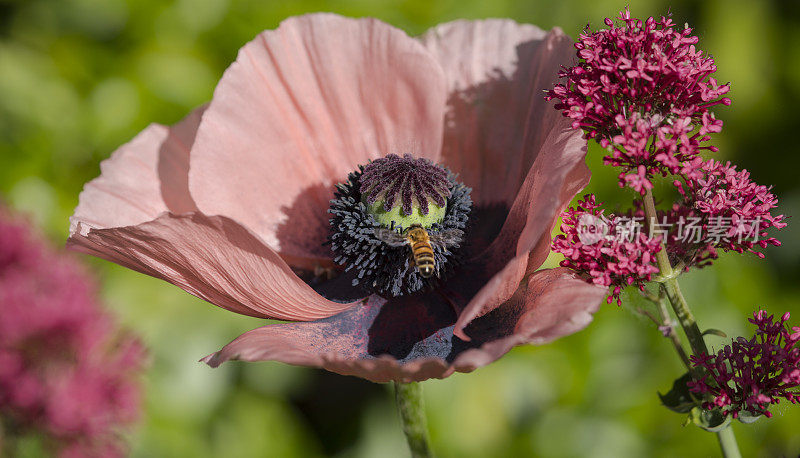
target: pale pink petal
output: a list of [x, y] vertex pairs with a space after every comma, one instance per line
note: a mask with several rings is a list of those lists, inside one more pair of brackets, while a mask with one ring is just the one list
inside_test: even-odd
[[166, 213], [151, 221], [137, 225], [85, 231], [79, 226], [66, 243], [70, 248], [100, 257], [132, 269], [167, 281], [202, 299], [229, 310], [251, 316], [289, 320], [311, 320], [333, 315], [353, 305], [328, 301], [299, 279], [279, 256], [252, 233], [231, 219], [220, 216], [207, 216], [200, 213], [177, 215]]
[[316, 14], [286, 19], [277, 30], [264, 32], [240, 50], [237, 60], [223, 75], [200, 127], [191, 158], [190, 190], [202, 212], [228, 216], [240, 222], [288, 259], [305, 258], [323, 260], [331, 258], [329, 249], [322, 245], [328, 232], [328, 209], [334, 183], [341, 181], [360, 164], [389, 153], [410, 153], [434, 159], [439, 158], [446, 91], [441, 68], [420, 44], [400, 30], [374, 19], [351, 19], [329, 14]]
[[247, 332], [204, 361], [215, 367], [228, 360], [235, 359], [247, 361], [275, 360], [297, 365], [320, 367], [341, 374], [358, 376], [377, 382], [396, 380], [407, 382], [446, 377], [455, 371], [468, 372], [496, 360], [515, 346], [526, 343], [543, 343], [577, 331], [586, 326], [605, 297], [606, 290], [576, 278], [564, 268], [538, 272], [508, 301], [488, 315], [474, 321], [467, 330], [475, 337], [471, 342], [464, 342], [453, 336], [454, 311], [436, 295], [429, 295], [395, 298], [389, 301], [373, 296], [362, 305], [325, 319], [313, 322], [269, 325]]
[[487, 283], [466, 305], [456, 325], [456, 335], [467, 338], [462, 331], [471, 320], [488, 312], [503, 303], [513, 294], [526, 272], [539, 266], [549, 251], [549, 237], [559, 212], [577, 192], [588, 183], [589, 172], [584, 163], [586, 144], [579, 131], [571, 129], [569, 121], [544, 100], [544, 91], [555, 84], [560, 66], [569, 62], [574, 56], [573, 42], [558, 29], [545, 32], [532, 25], [521, 25], [509, 20], [487, 20], [483, 21], [458, 21], [438, 26], [425, 34], [421, 40], [437, 57], [446, 71], [450, 92], [442, 155], [444, 163], [454, 170], [466, 184], [473, 187], [473, 197], [478, 212], [482, 208], [507, 205], [510, 209], [502, 228], [485, 251], [478, 253], [472, 263], [480, 266]]
[[524, 312], [520, 318], [515, 329], [515, 334], [522, 334], [527, 343], [536, 344], [543, 344], [574, 333], [588, 326], [594, 314], [604, 302], [607, 292], [607, 288], [596, 286], [576, 277], [570, 270], [563, 268], [541, 270], [532, 275], [527, 282], [527, 288], [524, 292]]
[[[296, 277], [276, 253], [233, 221], [200, 215], [174, 216], [197, 210], [188, 188], [189, 154], [205, 107], [201, 107], [173, 127], [152, 124], [101, 164], [101, 176], [86, 185], [71, 221], [69, 246], [176, 284], [191, 293], [227, 309], [248, 315], [292, 319], [313, 319], [334, 314], [347, 306], [324, 300]], [[295, 292], [306, 302], [300, 307], [289, 300]], [[269, 279], [269, 284], [259, 285], [257, 281]], [[278, 292], [275, 298], [265, 295], [271, 292]]]
[[551, 233], [557, 221], [558, 216], [575, 194], [588, 184], [590, 173], [584, 162], [586, 151], [586, 142], [572, 131], [556, 132], [549, 148], [544, 149], [530, 171], [499, 234], [488, 248], [471, 263], [480, 264], [487, 277], [491, 277], [463, 310], [456, 325], [456, 335], [462, 338], [468, 338], [462, 331], [471, 320], [488, 312], [504, 302], [513, 293], [524, 276], [540, 266], [549, 253]]
[[420, 39], [444, 68], [449, 93], [442, 154], [442, 161], [455, 172], [464, 183], [473, 188], [472, 197], [478, 207], [499, 203], [510, 205], [552, 129], [569, 123], [543, 99], [543, 90], [551, 88], [560, 67], [575, 55], [571, 40], [558, 29], [546, 32], [535, 26], [502, 19], [490, 19], [477, 21], [460, 20], [436, 26], [425, 33]]
[[154, 219], [163, 212], [182, 213], [197, 210], [188, 190], [189, 152], [205, 108], [205, 105], [194, 111], [176, 125], [169, 127], [153, 123], [132, 140], [115, 151], [110, 158], [101, 163], [101, 175], [87, 184], [79, 198], [79, 204], [70, 220], [70, 234], [76, 233], [79, 223], [85, 233], [92, 228], [107, 228], [134, 225]]

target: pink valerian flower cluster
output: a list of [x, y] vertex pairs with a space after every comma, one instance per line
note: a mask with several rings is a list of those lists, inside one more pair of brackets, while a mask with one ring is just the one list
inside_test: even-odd
[[619, 215], [604, 216], [594, 195], [588, 194], [579, 202], [577, 208], [568, 208], [562, 215], [561, 235], [554, 238], [551, 249], [566, 256], [561, 265], [587, 275], [592, 283], [614, 287], [609, 302], [615, 297], [619, 303], [619, 294], [622, 287], [634, 284], [642, 288], [645, 281], [650, 281], [650, 274], [658, 272], [654, 255], [660, 248], [663, 240], [672, 267], [688, 270], [692, 267], [700, 268], [711, 264], [718, 256], [718, 250], [752, 251], [763, 258], [763, 254], [752, 249], [781, 243], [767, 234], [766, 229], [785, 227], [783, 215], [773, 216], [769, 211], [776, 206], [777, 198], [765, 187], [750, 182], [746, 171], [737, 172], [734, 167], [709, 160], [701, 165], [702, 178], [687, 183], [675, 182], [685, 200], [674, 204], [669, 211], [658, 210], [655, 221], [647, 221], [640, 201], [634, 202], [635, 209]]
[[729, 91], [729, 84], [721, 85], [711, 76], [716, 70], [713, 58], [694, 47], [699, 39], [691, 35], [692, 29], [677, 30], [671, 18], [639, 20], [631, 17], [629, 10], [621, 11], [619, 25], [610, 19], [605, 20], [608, 29], [593, 32], [587, 28], [575, 45], [580, 63], [559, 73], [565, 82], [557, 85], [547, 93], [546, 99], [558, 99], [555, 107], [573, 120], [573, 127], [583, 129], [588, 138], [594, 138], [611, 153], [603, 159], [606, 164], [622, 167], [620, 186], [629, 186], [642, 194], [653, 186], [650, 178], [658, 173], [664, 176], [670, 173], [693, 177], [700, 150], [718, 150], [708, 144], [709, 134], [721, 131], [722, 123], [709, 109], [718, 104], [730, 105], [730, 99], [722, 97]]
[[721, 408], [725, 415], [731, 414], [736, 419], [743, 410], [755, 416], [762, 415], [772, 417], [767, 408], [783, 399], [793, 403], [800, 403], [800, 331], [800, 327], [795, 326], [790, 329], [787, 323], [790, 317], [788, 311], [777, 321], [764, 310], [758, 310], [749, 321], [759, 328], [750, 340], [740, 337], [714, 355], [703, 354], [691, 357], [692, 365], [705, 369], [706, 373], [698, 382], [689, 382], [690, 390], [696, 393], [707, 394], [713, 397], [713, 402], [703, 403], [706, 409]]
[[757, 247], [765, 248], [769, 245], [780, 246], [780, 242], [776, 238], [768, 236], [767, 229], [773, 228], [780, 229], [786, 226], [783, 215], [772, 215], [771, 210], [777, 207], [777, 197], [770, 192], [770, 187], [759, 185], [750, 180], [750, 173], [746, 170], [739, 170], [729, 162], [723, 164], [712, 159], [700, 165], [698, 178], [684, 182], [676, 180], [675, 184], [687, 204], [703, 216], [703, 228], [706, 232], [711, 224], [730, 228], [723, 239], [715, 247], [728, 251], [735, 251], [741, 253], [748, 251], [755, 253], [763, 259], [764, 254], [753, 249]]
[[613, 288], [607, 299], [608, 304], [615, 300], [621, 305], [620, 293], [625, 286], [635, 285], [643, 290], [645, 281], [650, 281], [651, 275], [658, 272], [655, 262], [655, 255], [661, 248], [661, 237], [650, 238], [643, 232], [639, 231], [627, 237], [620, 237], [619, 231], [629, 230], [630, 227], [620, 223], [618, 216], [605, 217], [593, 194], [588, 194], [577, 202], [577, 207], [571, 207], [562, 213], [561, 235], [556, 236], [551, 245], [552, 250], [562, 254], [565, 258], [560, 265], [588, 275], [594, 284]]
[[137, 340], [117, 335], [113, 323], [97, 304], [95, 287], [88, 276], [74, 260], [50, 249], [34, 237], [26, 225], [13, 219], [0, 206], [0, 420], [6, 427], [6, 447], [10, 445], [8, 433], [36, 434], [43, 439], [46, 446], [62, 457], [123, 456], [124, 447], [119, 438], [119, 428], [135, 419], [139, 408], [139, 386], [133, 377], [142, 367], [144, 352]]
[[[687, 270], [691, 267], [700, 268], [710, 265], [718, 256], [717, 251], [714, 244], [709, 242], [704, 237], [703, 226], [699, 224], [702, 220], [699, 214], [690, 207], [679, 203], [674, 203], [670, 210], [657, 210], [657, 220], [651, 223], [647, 234], [652, 237], [660, 236], [664, 241], [671, 265], [677, 268], [681, 267]], [[641, 207], [632, 213], [644, 220], [645, 218], [644, 212]], [[640, 207], [642, 203], [638, 201], [634, 203]]]
[[576, 237], [581, 233], [580, 217], [602, 214], [592, 199], [589, 206], [562, 213], [564, 234], [553, 241], [552, 249], [568, 257], [562, 264], [590, 277], [593, 283], [615, 287], [610, 298], [619, 298], [619, 290], [626, 284], [642, 285], [656, 269], [652, 253], [662, 239], [673, 267], [703, 267], [717, 258], [717, 251], [755, 252], [760, 258], [765, 256], [754, 248], [781, 244], [775, 238], [768, 236], [767, 229], [785, 227], [784, 216], [770, 214], [778, 201], [768, 187], [750, 182], [748, 171], [701, 158], [701, 150], [717, 151], [708, 142], [710, 133], [720, 132], [722, 124], [709, 110], [716, 104], [731, 104], [723, 95], [729, 91], [729, 85], [719, 85], [712, 75], [716, 70], [713, 59], [695, 48], [698, 38], [691, 35], [691, 29], [676, 30], [670, 18], [639, 20], [631, 17], [627, 9], [620, 14], [620, 24], [606, 18], [607, 29], [594, 32], [587, 30], [575, 45], [580, 63], [559, 73], [565, 82], [555, 85], [545, 98], [557, 99], [556, 108], [573, 120], [572, 127], [582, 129], [588, 138], [594, 138], [611, 153], [603, 159], [607, 165], [622, 167], [619, 186], [628, 186], [644, 195], [652, 188], [654, 176], [676, 175], [674, 182], [683, 198], [666, 211], [657, 210], [657, 221], [647, 223], [639, 201], [633, 211], [617, 216], [616, 221], [639, 219], [650, 237], [627, 237], [625, 243], [606, 241], [588, 246]]
[[575, 208], [570, 207], [562, 214], [561, 235], [556, 236], [551, 245], [551, 249], [565, 256], [560, 265], [584, 274], [595, 284], [613, 288], [606, 301], [621, 303], [620, 294], [624, 286], [635, 285], [641, 289], [658, 270], [655, 254], [661, 250], [663, 241], [669, 256], [671, 264], [677, 268], [705, 267], [718, 257], [714, 245], [696, 236], [692, 231], [703, 227], [687, 227], [696, 219], [701, 219], [691, 208], [675, 203], [670, 211], [657, 211], [657, 220], [651, 224], [646, 223], [644, 212], [639, 208], [623, 214], [606, 216], [593, 194], [586, 194]]

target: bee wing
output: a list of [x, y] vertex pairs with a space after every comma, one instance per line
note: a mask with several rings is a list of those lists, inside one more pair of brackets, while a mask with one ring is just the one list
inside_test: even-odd
[[388, 245], [393, 247], [397, 247], [404, 246], [408, 244], [406, 237], [399, 233], [393, 230], [385, 228], [375, 228], [374, 231], [374, 235], [380, 240]]
[[442, 231], [428, 234], [432, 242], [444, 246], [451, 246], [458, 245], [461, 241], [463, 237], [463, 231], [459, 229], [447, 229]]

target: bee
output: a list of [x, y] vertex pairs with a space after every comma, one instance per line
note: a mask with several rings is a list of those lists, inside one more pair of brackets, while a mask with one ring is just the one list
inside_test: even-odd
[[379, 228], [375, 230], [376, 237], [390, 246], [394, 247], [409, 246], [411, 250], [411, 255], [413, 262], [421, 276], [426, 279], [438, 274], [433, 244], [444, 247], [457, 246], [463, 235], [463, 231], [456, 229], [448, 229], [438, 232], [429, 232], [419, 224], [413, 224], [402, 232], [385, 228]]

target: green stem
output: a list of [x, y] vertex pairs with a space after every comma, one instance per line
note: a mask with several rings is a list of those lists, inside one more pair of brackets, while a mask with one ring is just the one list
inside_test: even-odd
[[424, 412], [421, 386], [418, 382], [407, 383], [395, 382], [395, 398], [397, 407], [402, 423], [403, 429], [413, 458], [433, 457], [434, 456], [429, 445], [429, 441], [426, 418]]
[[672, 326], [668, 310], [663, 297], [659, 297], [658, 306], [659, 313], [663, 325], [669, 326], [669, 332], [668, 337], [672, 343], [679, 357], [687, 370], [691, 371], [692, 369], [689, 359], [677, 334]]
[[[669, 301], [686, 335], [694, 354], [708, 353], [702, 334], [690, 309], [680, 289], [676, 273], [673, 269], [669, 259], [665, 244], [662, 239], [661, 249], [656, 255], [660, 276], [664, 279], [661, 286]], [[648, 224], [652, 225], [656, 220], [657, 216], [652, 190], [647, 190], [643, 200]]]
[[0, 415], [0, 457], [9, 456], [15, 456], [16, 450], [16, 438], [13, 431], [14, 426], [9, 418], [7, 418]]
[[667, 296], [679, 322], [683, 328], [694, 354], [697, 355], [701, 353], [709, 353], [702, 334], [692, 313], [681, 291], [677, 278], [672, 278], [663, 283], [662, 287]]
[[[665, 293], [695, 355], [703, 353], [708, 354], [708, 350], [698, 325], [681, 291], [677, 278], [679, 272], [674, 271], [669, 259], [665, 244], [662, 239], [661, 250], [655, 255], [659, 269], [659, 274], [662, 279], [661, 286]], [[737, 458], [741, 457], [732, 427], [730, 426], [716, 433], [719, 441], [724, 458]], [[648, 189], [643, 200], [647, 224], [652, 225], [658, 220], [652, 191]], [[696, 370], [693, 375], [697, 378]]]
[[732, 424], [716, 434], [724, 457], [727, 458], [741, 458], [741, 454], [734, 434]]
[[637, 311], [654, 322], [661, 331], [665, 325], [668, 329], [668, 333], [664, 336], [669, 338], [682, 362], [689, 372], [693, 370], [687, 355], [672, 323], [667, 307], [663, 291], [657, 296], [645, 290], [641, 294], [646, 298], [655, 304], [659, 314], [659, 318], [655, 316], [649, 311], [640, 307]]

